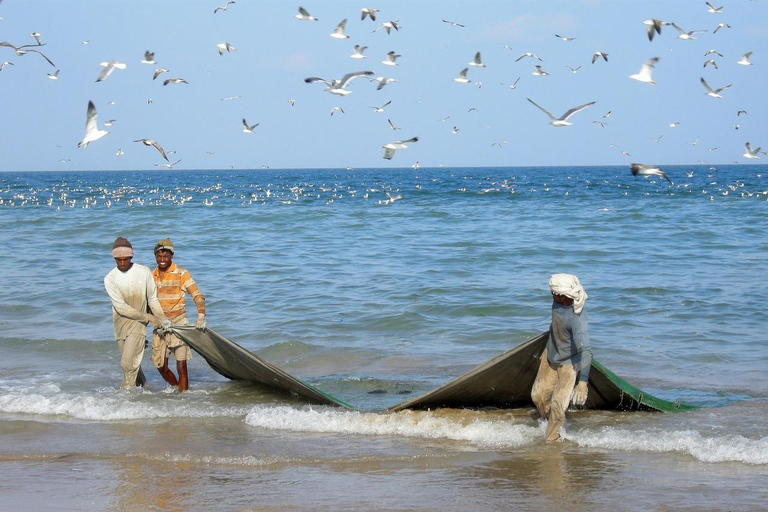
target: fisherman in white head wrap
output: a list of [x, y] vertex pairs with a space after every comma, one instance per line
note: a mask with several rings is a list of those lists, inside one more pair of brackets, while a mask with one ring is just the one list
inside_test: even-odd
[[541, 358], [538, 373], [532, 389], [531, 395], [541, 417], [548, 420], [546, 438], [547, 442], [562, 440], [561, 431], [569, 403], [582, 407], [587, 401], [587, 387], [592, 358], [592, 352], [589, 339], [587, 314], [584, 310], [584, 304], [588, 297], [577, 276], [569, 274], [555, 274], [550, 277], [549, 286], [553, 298], [552, 309], [552, 320], [549, 331], [549, 339]]

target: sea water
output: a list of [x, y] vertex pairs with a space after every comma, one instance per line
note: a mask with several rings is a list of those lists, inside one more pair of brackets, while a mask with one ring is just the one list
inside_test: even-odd
[[[766, 510], [763, 497], [768, 468], [768, 316], [768, 166], [756, 165], [667, 167], [672, 184], [658, 177], [632, 177], [627, 167], [248, 170], [0, 173], [0, 497], [0, 510], [563, 510]], [[441, 385], [548, 328], [550, 314], [549, 275], [561, 272], [578, 274], [589, 295], [587, 305], [594, 356], [624, 380], [661, 398], [704, 406], [692, 412], [669, 414], [580, 411], [569, 412], [564, 443], [546, 446], [543, 425], [530, 410], [450, 410], [383, 412], [386, 408]], [[132, 240], [136, 262], [154, 267], [153, 245], [168, 236], [176, 246], [175, 261], [190, 271], [207, 298], [207, 325], [293, 375], [354, 406], [352, 410], [312, 405], [247, 383], [228, 381], [197, 356], [189, 363], [190, 391], [181, 395], [168, 388], [145, 356], [146, 389], [120, 393], [121, 370], [103, 278], [115, 265], [109, 251], [117, 235]]]

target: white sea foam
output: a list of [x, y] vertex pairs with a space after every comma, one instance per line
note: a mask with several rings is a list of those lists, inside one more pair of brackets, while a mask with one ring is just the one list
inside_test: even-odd
[[154, 394], [145, 392], [140, 394], [123, 392], [112, 390], [105, 394], [78, 394], [60, 393], [52, 395], [45, 395], [38, 393], [19, 392], [18, 390], [0, 395], [0, 412], [46, 416], [63, 416], [75, 419], [95, 421], [108, 421], [179, 417], [194, 418], [219, 417], [243, 417], [251, 407], [245, 406], [236, 406], [224, 407], [206, 402], [162, 399], [163, 393]]
[[605, 427], [598, 431], [585, 430], [569, 433], [566, 437], [582, 446], [625, 451], [674, 452], [687, 453], [699, 461], [716, 463], [723, 462], [739, 462], [758, 465], [768, 464], [768, 437], [752, 439], [736, 434], [731, 434], [720, 436], [705, 437], [695, 430], [665, 431], [654, 429], [634, 431], [619, 428]]
[[308, 407], [300, 409], [287, 406], [276, 406], [258, 405], [249, 412], [245, 420], [248, 425], [275, 430], [348, 434], [357, 435], [400, 436], [405, 437], [465, 441], [484, 448], [504, 448], [528, 445], [541, 440], [542, 436], [539, 428], [529, 424], [513, 423], [507, 418], [487, 419], [483, 418], [465, 419], [448, 417], [429, 412], [411, 411], [404, 411], [396, 413], [383, 413], [335, 410], [323, 408]]

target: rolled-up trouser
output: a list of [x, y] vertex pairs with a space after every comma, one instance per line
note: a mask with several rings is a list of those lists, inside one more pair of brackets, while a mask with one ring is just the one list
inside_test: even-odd
[[569, 405], [577, 374], [572, 365], [568, 364], [558, 366], [550, 363], [547, 358], [546, 348], [541, 357], [539, 368], [531, 393], [531, 397], [542, 418], [548, 419], [548, 425], [546, 435], [546, 441], [557, 441], [560, 437], [560, 432], [565, 420], [565, 412]]
[[143, 385], [143, 383], [137, 383], [137, 378], [141, 369], [141, 363], [143, 356], [145, 341], [145, 334], [138, 331], [138, 333], [131, 334], [124, 339], [117, 340], [118, 345], [121, 355], [121, 366], [123, 373], [123, 378], [121, 388], [131, 388], [139, 384]]
[[[162, 368], [166, 359], [172, 354], [177, 361], [186, 361], [192, 359], [191, 349], [174, 334], [170, 333], [161, 334], [157, 330], [153, 330], [153, 337], [151, 359], [155, 367]], [[186, 315], [173, 320], [173, 325], [189, 325]]]

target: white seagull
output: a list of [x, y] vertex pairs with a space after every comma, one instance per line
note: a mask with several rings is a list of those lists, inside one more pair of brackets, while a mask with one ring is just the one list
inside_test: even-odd
[[442, 22], [449, 24], [449, 25], [458, 27], [465, 28], [465, 25], [459, 23], [444, 19], [442, 19]]
[[0, 63], [0, 71], [7, 65], [14, 65], [13, 62], [7, 61], [3, 61], [5, 62]]
[[8, 42], [4, 41], [0, 42], [0, 46], [8, 47], [13, 49], [18, 56], [22, 56], [29, 52], [37, 53], [43, 57], [51, 66], [55, 67], [55, 64], [46, 56], [42, 52], [29, 48], [32, 47], [43, 46], [41, 45], [30, 45], [32, 44], [26, 45], [16, 46]]
[[234, 47], [229, 43], [225, 41], [216, 44], [217, 48], [217, 49], [220, 56], [224, 54], [223, 53], [227, 52], [236, 51], [236, 48]]
[[408, 148], [407, 142], [408, 143], [416, 142], [420, 139], [416, 136], [406, 140], [399, 140], [383, 145], [382, 147], [385, 151], [383, 158], [388, 160], [392, 159], [396, 150], [404, 149]]
[[478, 67], [487, 67], [483, 64], [481, 56], [481, 52], [477, 52], [474, 57], [473, 61], [469, 62], [470, 67], [471, 66]]
[[395, 78], [391, 78], [380, 76], [374, 79], [370, 79], [370, 81], [374, 81], [378, 82], [378, 84], [376, 90], [380, 90], [388, 84], [391, 83], [399, 81]]
[[455, 81], [459, 83], [463, 83], [466, 84], [471, 83], [471, 80], [467, 78], [467, 76], [468, 68], [464, 68], [459, 72], [459, 76], [453, 79]]
[[182, 160], [181, 159], [165, 164], [154, 164], [155, 166], [160, 167], [171, 168], [175, 165], [179, 163]]
[[647, 33], [650, 42], [653, 40], [655, 34], [661, 34], [662, 28], [664, 26], [670, 25], [670, 23], [658, 19], [652, 18], [653, 19], [643, 21], [643, 24], [646, 25]]
[[537, 76], [546, 76], [549, 74], [545, 71], [544, 71], [540, 65], [535, 65], [535, 69], [532, 73], [532, 75]]
[[169, 83], [178, 84], [182, 83], [187, 84], [189, 83], [184, 79], [182, 78], [172, 78], [164, 80], [163, 85], [163, 86], [167, 86]]
[[677, 25], [673, 21], [671, 24], [679, 33], [678, 38], [685, 40], [693, 40], [697, 39], [692, 35], [699, 32], [706, 32], [706, 30], [700, 30], [686, 31]]
[[230, 4], [234, 4], [236, 2], [233, 0], [228, 0], [225, 4], [224, 6], [219, 6], [215, 8], [214, 13], [215, 15], [219, 10], [226, 11], [228, 7]]
[[48, 78], [52, 80], [58, 80], [58, 76], [60, 71], [61, 70], [57, 69], [52, 73], [47, 74]]
[[753, 52], [749, 51], [742, 55], [741, 59], [736, 64], [748, 66], [754, 64], [749, 61], [750, 57]]
[[150, 52], [148, 49], [144, 54], [144, 59], [139, 63], [146, 64], [156, 64], [156, 62], [154, 59], [154, 52]]
[[398, 24], [400, 20], [394, 20], [396, 21], [391, 21], [383, 22], [381, 26], [376, 28], [373, 32], [375, 32], [383, 28], [384, 29], [386, 30], [387, 34], [390, 34], [392, 29], [399, 31], [400, 27]]
[[167, 72], [171, 71], [170, 70], [165, 68], [160, 68], [156, 69], [153, 76], [153, 80], [157, 78], [160, 74]]
[[638, 73], [629, 75], [629, 79], [633, 79], [643, 83], [647, 83], [650, 85], [656, 85], [656, 82], [652, 78], [652, 73], [654, 69], [656, 64], [659, 60], [659, 57], [653, 57], [653, 58], [646, 60], [642, 65]]
[[751, 146], [750, 142], [746, 142], [745, 146], [746, 152], [742, 155], [745, 157], [749, 159], [759, 159], [758, 153], [760, 152], [761, 148], [762, 147], [759, 147], [753, 150]]
[[511, 89], [516, 89], [516, 86], [518, 82], [520, 79], [520, 77], [518, 77], [513, 83], [509, 84], [506, 84], [502, 83], [500, 84], [510, 88]]
[[341, 80], [334, 79], [330, 82], [324, 79], [317, 77], [309, 77], [304, 80], [305, 83], [322, 82], [328, 86], [325, 90], [332, 94], [343, 96], [350, 94], [352, 92], [345, 89], [354, 78], [361, 76], [369, 76], [375, 73], [371, 71], [357, 71], [355, 72], [351, 72], [344, 75]]
[[378, 9], [370, 8], [362, 8], [361, 11], [361, 20], [363, 20], [368, 16], [373, 21], [375, 21], [376, 17], [376, 13], [380, 11]]
[[104, 80], [111, 75], [114, 69], [121, 69], [121, 70], [126, 68], [126, 64], [118, 62], [114, 60], [108, 60], [110, 61], [101, 62], [100, 65], [104, 68], [99, 75], [96, 82], [100, 82]]
[[567, 121], [569, 117], [595, 104], [595, 101], [590, 102], [570, 109], [564, 113], [561, 117], [557, 118], [548, 111], [529, 98], [527, 98], [529, 102], [544, 112], [550, 119], [550, 125], [557, 127], [563, 127], [573, 124]]
[[253, 131], [258, 125], [259, 127], [259, 123], [258, 123], [251, 125], [248, 124], [245, 118], [242, 119], [243, 130], [241, 130], [245, 133], [248, 133], [252, 134], [255, 132]]
[[542, 61], [541, 57], [540, 59], [536, 54], [530, 52], [526, 52], [518, 57], [515, 62], [517, 62], [526, 57], [531, 57], [537, 59], [538, 61]]
[[97, 140], [108, 134], [109, 132], [98, 129], [97, 113], [96, 109], [92, 101], [89, 101], [87, 109], [85, 133], [84, 137], [78, 144], [78, 148], [82, 146], [83, 150], [87, 149], [88, 144]]
[[633, 163], [630, 165], [630, 169], [633, 176], [637, 176], [640, 175], [645, 176], [654, 175], [659, 176], [665, 179], [671, 183], [672, 182], [665, 172], [658, 166], [647, 165], [638, 163]]
[[715, 29], [714, 28], [713, 35], [715, 32], [716, 34], [719, 29], [724, 28], [730, 29], [731, 27], [729, 24], [725, 23], [719, 23]]
[[556, 37], [563, 40], [563, 41], [568, 42], [572, 41], [576, 38], [575, 37], [571, 37], [559, 35], [560, 34], [555, 34], [555, 38]]
[[382, 105], [377, 107], [375, 106], [369, 107], [375, 110], [373, 112], [380, 113], [384, 112], [386, 107], [391, 104], [392, 101], [390, 100], [388, 101]]
[[598, 51], [593, 54], [591, 61], [593, 65], [598, 59], [602, 57], [607, 63], [608, 59], [608, 54], [604, 52], [600, 51]]
[[732, 86], [732, 84], [722, 87], [713, 90], [707, 83], [703, 77], [701, 77], [700, 81], [707, 91], [705, 94], [708, 96], [715, 98], [722, 98], [720, 92]]
[[318, 21], [318, 19], [310, 14], [307, 10], [300, 6], [298, 9], [299, 12], [294, 16], [297, 19], [301, 20], [314, 21]]
[[718, 7], [714, 7], [711, 3], [707, 1], [705, 3], [708, 8], [707, 12], [712, 13], [722, 13], [723, 6]]
[[354, 53], [349, 57], [352, 58], [359, 59], [368, 58], [362, 53], [368, 48], [367, 46], [355, 45], [353, 49]]
[[343, 19], [337, 26], [334, 30], [330, 35], [330, 37], [341, 39], [347, 39], [350, 37], [345, 34], [345, 27], [348, 19]]
[[397, 54], [393, 51], [388, 51], [386, 60], [382, 61], [382, 65], [383, 64], [391, 66], [397, 66], [396, 59], [402, 56], [398, 54]]
[[169, 161], [164, 150], [155, 140], [149, 139], [138, 139], [133, 142], [142, 142], [146, 146], [151, 146], [155, 148], [161, 155], [166, 161]]

